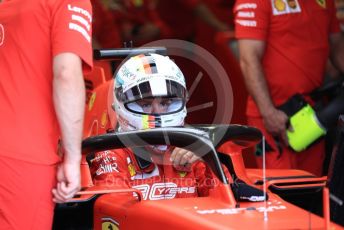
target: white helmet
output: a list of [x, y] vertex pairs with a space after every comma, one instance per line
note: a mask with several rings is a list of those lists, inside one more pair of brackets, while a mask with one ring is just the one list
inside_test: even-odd
[[[113, 107], [116, 113], [121, 131], [140, 130], [159, 127], [182, 126], [186, 115], [186, 107], [187, 93], [185, 81], [183, 74], [179, 68], [169, 57], [156, 54], [142, 54], [130, 58], [123, 63], [116, 73], [114, 91], [114, 102]], [[172, 100], [166, 112], [162, 114], [151, 114], [145, 113], [141, 107], [135, 102], [138, 100], [156, 97], [170, 98]]]

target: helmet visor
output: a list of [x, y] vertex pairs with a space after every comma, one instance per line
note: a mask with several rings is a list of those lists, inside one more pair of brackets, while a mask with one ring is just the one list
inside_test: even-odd
[[161, 98], [164, 102], [168, 104], [168, 109], [164, 112], [158, 114], [164, 114], [173, 113], [181, 110], [185, 105], [187, 94], [186, 89], [180, 84], [174, 81], [168, 80], [161, 81], [146, 81], [136, 85], [132, 87], [124, 92], [121, 88], [116, 88], [115, 92], [117, 100], [123, 103], [129, 111], [146, 114], [145, 110], [140, 110], [141, 105], [137, 104], [139, 102], [144, 99], [148, 99]]
[[183, 109], [185, 105], [185, 101], [181, 98], [156, 97], [154, 98], [150, 98], [142, 99], [124, 104], [124, 105], [128, 111], [139, 114], [156, 115], [164, 115], [173, 113], [177, 113]]

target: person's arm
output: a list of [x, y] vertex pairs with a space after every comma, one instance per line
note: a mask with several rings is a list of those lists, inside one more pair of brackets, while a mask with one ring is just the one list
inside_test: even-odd
[[153, 1], [149, 1], [147, 4], [147, 12], [149, 20], [156, 25], [159, 29], [159, 37], [160, 39], [165, 38], [169, 38], [172, 34], [173, 33], [171, 29], [161, 18], [157, 10], [157, 2]]
[[243, 39], [239, 39], [240, 63], [241, 68], [244, 76], [245, 83], [249, 93], [253, 98], [256, 103], [263, 118], [266, 130], [274, 135], [280, 135], [286, 141], [285, 131], [288, 119], [287, 115], [283, 112], [275, 108], [269, 93], [268, 87], [266, 82], [263, 68], [261, 62], [265, 49], [265, 42], [258, 40]]
[[53, 72], [54, 76], [53, 83], [53, 100], [55, 109], [61, 132], [62, 143], [64, 150], [64, 154], [62, 161], [57, 170], [57, 185], [54, 190], [53, 188], [54, 202], [60, 203], [72, 198], [80, 188], [80, 172], [81, 150], [82, 133], [85, 102], [85, 89], [82, 71], [82, 61], [77, 55], [70, 53], [63, 53], [54, 57], [53, 64]]
[[344, 34], [342, 33], [336, 33], [330, 35], [330, 56], [332, 64], [343, 74], [344, 72]]
[[224, 23], [217, 18], [209, 9], [204, 3], [200, 3], [194, 8], [194, 12], [196, 16], [213, 28], [217, 31], [225, 31], [229, 30], [229, 27]]

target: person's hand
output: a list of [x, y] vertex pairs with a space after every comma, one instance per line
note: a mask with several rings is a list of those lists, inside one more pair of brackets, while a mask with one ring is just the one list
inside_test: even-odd
[[229, 25], [228, 27], [227, 24], [220, 22], [217, 26], [217, 28], [216, 26], [217, 31], [221, 32], [225, 31], [229, 31], [230, 29]]
[[274, 136], [280, 136], [285, 144], [288, 145], [288, 139], [286, 135], [286, 132], [288, 120], [288, 116], [282, 111], [274, 108], [269, 111], [263, 115], [263, 120], [266, 130]]
[[152, 23], [147, 23], [143, 25], [142, 25], [139, 30], [136, 36], [137, 36], [137, 39], [142, 40], [149, 40], [157, 38], [160, 34], [160, 30], [159, 27], [158, 27]]
[[202, 159], [194, 153], [185, 149], [180, 148], [176, 147], [172, 152], [171, 157], [171, 161], [175, 167], [181, 166], [186, 167], [190, 165], [196, 161]]
[[73, 198], [76, 192], [80, 190], [80, 162], [72, 163], [63, 162], [58, 166], [57, 173], [57, 183], [56, 187], [52, 191], [54, 198], [53, 196], [53, 201], [56, 203], [61, 203], [65, 202], [69, 199]]

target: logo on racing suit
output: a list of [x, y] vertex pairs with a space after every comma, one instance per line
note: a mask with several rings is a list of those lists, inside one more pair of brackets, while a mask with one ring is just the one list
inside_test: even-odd
[[185, 177], [187, 173], [188, 172], [183, 171], [179, 171], [178, 173], [180, 177]]
[[134, 164], [129, 164], [128, 166], [128, 170], [130, 174], [131, 178], [132, 177], [136, 175], [136, 171], [133, 165]]
[[323, 8], [326, 8], [326, 0], [316, 0], [316, 1], [318, 4], [319, 5]]
[[116, 161], [116, 157], [114, 156], [109, 155], [110, 152], [109, 151], [105, 151], [97, 155], [93, 161], [95, 161], [99, 163], [98, 170], [97, 168], [96, 174], [97, 176], [101, 175], [105, 173], [119, 172], [118, 167], [118, 165]]
[[147, 184], [144, 184], [136, 186], [132, 186], [132, 188], [139, 189], [142, 193], [144, 201], [145, 200], [154, 200], [171, 199], [175, 198], [177, 194], [192, 194], [196, 192], [196, 191], [195, 187], [179, 187], [174, 183], [171, 182], [167, 183], [156, 183], [151, 186]]

